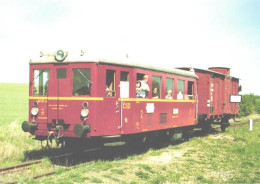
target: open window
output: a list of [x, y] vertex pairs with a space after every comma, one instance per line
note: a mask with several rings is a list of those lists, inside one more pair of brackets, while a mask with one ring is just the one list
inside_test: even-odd
[[92, 82], [90, 81], [91, 77], [91, 69], [87, 68], [81, 68], [79, 69], [73, 69], [73, 96], [90, 95]]
[[182, 80], [178, 80], [177, 83], [177, 99], [184, 99], [184, 81]]
[[173, 99], [173, 82], [174, 80], [170, 78], [166, 78], [166, 84], [165, 95], [165, 99]]
[[147, 74], [137, 73], [136, 82], [136, 98], [146, 98], [148, 97], [148, 93], [150, 90], [149, 86], [147, 82], [148, 82], [148, 76]]
[[157, 76], [153, 76], [152, 79], [152, 98], [159, 99], [157, 98], [161, 98], [161, 77]]
[[188, 81], [188, 90], [187, 88], [188, 92], [187, 90], [187, 96], [189, 100], [195, 99], [194, 98], [194, 82], [190, 81]]
[[106, 70], [106, 96], [111, 97], [115, 97], [115, 92], [116, 94], [115, 90], [116, 76], [116, 71], [112, 70]]
[[33, 71], [33, 78], [34, 76], [33, 83], [33, 95], [48, 95], [48, 88], [49, 74], [49, 70], [45, 69], [36, 69], [34, 70]]
[[120, 74], [120, 97], [123, 98], [129, 98], [129, 72], [121, 71]]

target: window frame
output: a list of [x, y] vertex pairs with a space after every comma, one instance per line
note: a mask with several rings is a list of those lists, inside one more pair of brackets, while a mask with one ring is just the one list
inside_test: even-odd
[[[156, 75], [152, 75], [152, 98], [157, 99], [161, 99], [162, 89], [162, 76]], [[157, 89], [158, 97], [156, 96], [154, 96], [154, 91], [156, 87]], [[154, 84], [158, 82], [157, 79], [159, 79], [159, 84], [160, 85]]]
[[[174, 94], [175, 94], [174, 90], [175, 84], [175, 79], [170, 77], [166, 77], [165, 80], [165, 90], [164, 95], [165, 93], [165, 99], [174, 99]], [[167, 80], [171, 80], [171, 89], [168, 89], [167, 82]], [[173, 91], [172, 92], [171, 98], [166, 98], [169, 90]]]
[[[129, 82], [130, 72], [128, 71], [120, 71], [120, 85], [119, 83], [120, 87], [120, 98], [129, 98], [130, 92], [130, 87]], [[127, 76], [122, 75], [124, 72], [126, 75]], [[126, 76], [126, 80], [125, 78]]]
[[[68, 69], [66, 68], [56, 68], [56, 79], [67, 79], [68, 73]], [[65, 76], [63, 76], [64, 74], [57, 71], [65, 71]]]
[[[106, 76], [105, 81], [106, 81], [105, 85], [106, 97], [111, 98], [115, 98], [116, 96], [116, 78], [117, 70], [115, 69], [106, 69], [105, 72], [106, 70], [105, 78]], [[109, 79], [108, 81], [108, 71], [113, 72], [113, 78], [111, 82], [110, 81]], [[111, 88], [113, 89], [108, 89]], [[109, 83], [111, 84], [108, 84]]]
[[[177, 79], [177, 100], [184, 100], [185, 92], [185, 80], [183, 79], [179, 79], [181, 78]], [[183, 83], [182, 88], [182, 94], [181, 94], [180, 95], [179, 86], [179, 81], [182, 81], [182, 85]], [[182, 95], [182, 99], [181, 97], [180, 99], [181, 96]]]
[[[74, 90], [74, 84], [75, 80], [74, 82], [75, 79], [74, 74], [75, 76], [74, 71], [77, 70], [85, 70], [83, 69], [89, 70], [89, 76], [86, 78], [90, 81], [87, 82], [91, 82], [91, 72], [92, 68], [88, 67], [84, 68], [83, 67], [75, 68], [77, 67], [73, 67], [71, 68], [72, 72], [72, 96], [87, 96], [91, 96], [92, 90], [92, 84], [89, 83], [89, 87], [88, 88], [90, 89], [86, 90], [90, 92], [86, 94], [80, 94], [79, 95], [76, 91], [80, 90], [81, 88], [83, 92], [84, 90], [83, 88], [87, 86], [84, 86], [80, 88], [79, 88], [76, 90]], [[84, 77], [83, 75], [84, 79], [86, 77], [83, 73]], [[77, 93], [77, 95], [75, 94]]]
[[[187, 97], [189, 100], [193, 100], [194, 98], [194, 81], [188, 81], [187, 84]], [[189, 86], [190, 87], [189, 83], [190, 84], [192, 84], [191, 87], [192, 87], [191, 90], [191, 94], [189, 94], [190, 90]]]
[[[149, 92], [147, 91], [145, 91], [146, 95], [145, 94], [145, 99], [149, 98], [150, 96], [150, 92], [151, 92], [150, 87], [149, 76], [150, 76], [147, 72], [141, 71], [139, 71], [135, 73], [136, 75], [135, 74], [136, 78], [135, 82], [136, 84], [139, 80], [140, 84], [141, 84], [144, 76], [146, 75], [148, 76], [148, 80], [147, 84], [149, 88], [150, 91]], [[144, 98], [142, 97], [143, 95], [141, 91], [142, 91], [142, 90], [138, 92], [137, 89], [138, 88], [134, 88], [136, 89], [135, 91], [136, 93], [135, 98]], [[135, 87], [137, 87], [136, 85]], [[139, 86], [141, 87], [143, 86]]]

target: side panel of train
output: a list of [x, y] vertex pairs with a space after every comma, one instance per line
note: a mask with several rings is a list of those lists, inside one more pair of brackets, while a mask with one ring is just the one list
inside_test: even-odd
[[[238, 104], [230, 103], [230, 95], [238, 95], [239, 91], [238, 92], [239, 84], [239, 79], [229, 76], [230, 72], [229, 68], [215, 67], [217, 68], [210, 68], [209, 70], [199, 69], [194, 69], [196, 74], [199, 78], [198, 85], [198, 108], [199, 116], [202, 121], [205, 119], [211, 120], [215, 120], [224, 117], [229, 118], [238, 114], [239, 109]], [[189, 70], [189, 68], [181, 68], [185, 70]]]
[[[28, 121], [37, 123], [37, 129], [30, 132], [39, 138], [49, 136], [51, 133], [59, 131], [59, 134], [64, 137], [93, 137], [111, 135], [133, 134], [138, 133], [180, 127], [191, 126], [197, 123], [196, 117], [197, 79], [189, 77], [180, 76], [167, 73], [132, 67], [126, 67], [109, 64], [95, 63], [86, 63], [42, 64], [30, 64], [30, 89], [29, 105], [30, 111], [37, 106], [38, 111], [36, 116], [30, 115]], [[151, 88], [147, 98], [136, 98], [136, 81], [141, 80], [144, 75], [149, 75], [148, 85]], [[75, 134], [75, 127], [78, 123], [88, 128], [87, 133], [83, 135]], [[172, 91], [172, 99], [165, 99], [168, 90]], [[152, 92], [156, 87], [159, 95], [154, 99]], [[89, 114], [84, 118], [84, 113]]]

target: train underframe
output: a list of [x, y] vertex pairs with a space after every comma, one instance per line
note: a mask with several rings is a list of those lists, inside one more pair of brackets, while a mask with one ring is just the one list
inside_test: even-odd
[[223, 131], [224, 133], [226, 129], [229, 125], [230, 126], [229, 120], [231, 119], [235, 119], [237, 115], [238, 114], [230, 114], [216, 115], [212, 115], [209, 117], [207, 117], [207, 114], [199, 114], [199, 122], [197, 126], [198, 127], [202, 129], [202, 131], [207, 132], [209, 132], [211, 129], [212, 128], [211, 125], [220, 125], [222, 133]]
[[97, 136], [89, 137], [83, 136], [79, 138], [75, 137], [66, 137], [58, 136], [54, 134], [50, 134], [49, 136], [35, 136], [34, 140], [35, 139], [41, 142], [42, 147], [57, 147], [55, 146], [65, 147], [71, 149], [80, 149], [97, 147], [101, 147], [106, 144], [113, 143], [122, 143], [134, 148], [135, 147], [143, 147], [157, 145], [162, 145], [168, 143], [173, 143], [178, 140], [183, 139], [188, 140], [192, 136], [193, 130], [195, 126], [185, 126], [187, 127], [182, 127], [167, 129], [153, 131], [137, 133], [133, 134], [111, 135], [107, 136]]

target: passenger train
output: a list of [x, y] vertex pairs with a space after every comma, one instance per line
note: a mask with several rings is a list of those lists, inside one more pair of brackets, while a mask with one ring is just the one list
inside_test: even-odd
[[[191, 133], [194, 127], [200, 124], [200, 121], [212, 123], [206, 119], [214, 119], [232, 116], [221, 116], [210, 113], [212, 106], [206, 107], [207, 112], [200, 114], [200, 103], [204, 105], [211, 102], [210, 95], [206, 94], [200, 98], [200, 79], [196, 71], [186, 71], [186, 68], [181, 69], [177, 69], [158, 66], [151, 66], [138, 63], [134, 63], [127, 60], [121, 61], [89, 58], [84, 52], [72, 53], [59, 50], [52, 54], [42, 54], [37, 58], [30, 61], [29, 107], [30, 112], [28, 121], [22, 122], [22, 128], [24, 132], [28, 132], [34, 135], [36, 140], [42, 141], [47, 140], [48, 146], [54, 139], [58, 145], [66, 143], [65, 145], [96, 143], [101, 144], [108, 140], [122, 140], [128, 143], [135, 144], [142, 142], [155, 142], [163, 138], [170, 140], [177, 140]], [[226, 74], [217, 73], [212, 71], [208, 73], [223, 76], [226, 78]], [[205, 81], [209, 87], [216, 87]], [[227, 125], [227, 121], [219, 121], [223, 124]], [[230, 114], [236, 114], [238, 109]], [[238, 82], [236, 78], [234, 82]]]

